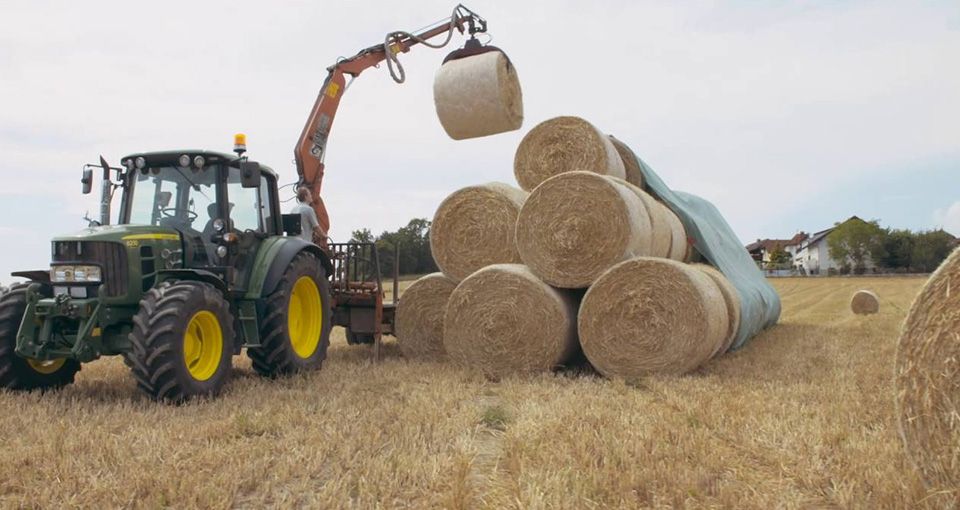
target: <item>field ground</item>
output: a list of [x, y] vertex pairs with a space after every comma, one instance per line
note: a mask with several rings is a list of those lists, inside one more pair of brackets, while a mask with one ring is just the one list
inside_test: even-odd
[[[371, 365], [369, 348], [347, 347], [339, 330], [323, 371], [275, 382], [258, 379], [244, 358], [236, 358], [237, 372], [222, 399], [171, 408], [141, 398], [120, 359], [101, 360], [84, 368], [73, 387], [46, 395], [0, 393], [0, 505], [52, 508], [68, 506], [190, 507], [525, 508], [678, 507], [798, 508], [803, 507], [910, 507], [922, 501], [926, 492], [902, 452], [894, 415], [892, 377], [895, 345], [900, 323], [924, 280], [916, 278], [775, 279], [784, 302], [783, 320], [740, 351], [714, 361], [693, 375], [627, 384], [586, 375], [549, 375], [491, 383], [474, 374], [447, 365], [403, 360], [393, 342], [386, 344], [384, 363]], [[857, 288], [870, 288], [882, 296], [881, 314], [859, 318], [849, 313], [848, 300]]]

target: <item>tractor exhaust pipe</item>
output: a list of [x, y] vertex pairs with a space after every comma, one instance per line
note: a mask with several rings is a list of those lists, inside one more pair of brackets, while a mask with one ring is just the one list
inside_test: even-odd
[[110, 225], [112, 190], [112, 183], [110, 175], [110, 166], [101, 154], [100, 159], [101, 166], [103, 170], [103, 175], [101, 191], [100, 218], [100, 225]]

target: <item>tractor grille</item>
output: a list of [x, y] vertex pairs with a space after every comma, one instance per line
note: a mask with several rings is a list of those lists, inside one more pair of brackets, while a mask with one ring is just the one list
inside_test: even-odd
[[127, 293], [128, 283], [128, 267], [126, 251], [123, 245], [118, 243], [93, 241], [84, 241], [80, 242], [54, 242], [52, 259], [54, 263], [91, 264], [96, 264], [102, 267], [106, 297], [118, 297]]

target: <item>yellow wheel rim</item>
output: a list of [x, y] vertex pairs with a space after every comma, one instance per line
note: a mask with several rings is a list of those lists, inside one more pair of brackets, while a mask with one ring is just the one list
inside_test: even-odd
[[49, 375], [55, 373], [65, 364], [66, 360], [64, 357], [52, 360], [43, 360], [27, 359], [29, 366], [35, 371], [42, 374]]
[[212, 312], [203, 310], [193, 315], [188, 324], [184, 336], [183, 352], [185, 364], [191, 376], [199, 381], [206, 381], [215, 374], [221, 363], [224, 339], [219, 321]]
[[288, 331], [294, 352], [300, 357], [306, 359], [315, 353], [319, 344], [323, 321], [323, 308], [318, 286], [310, 276], [303, 276], [296, 281], [291, 292], [288, 310]]

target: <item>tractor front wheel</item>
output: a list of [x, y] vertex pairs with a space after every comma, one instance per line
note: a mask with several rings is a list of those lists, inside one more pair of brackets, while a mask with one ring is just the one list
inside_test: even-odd
[[26, 296], [27, 285], [21, 284], [13, 287], [0, 298], [0, 388], [15, 390], [26, 390], [59, 388], [74, 382], [75, 375], [80, 369], [80, 364], [75, 360], [65, 359], [43, 360], [25, 359], [15, 353], [17, 335], [26, 310], [27, 303]]
[[288, 266], [275, 291], [266, 298], [265, 312], [260, 319], [261, 347], [247, 349], [254, 369], [263, 376], [270, 377], [320, 368], [326, 356], [332, 320], [330, 309], [330, 298], [328, 282], [323, 268], [316, 256], [302, 251]]
[[129, 336], [132, 349], [124, 356], [141, 390], [155, 399], [177, 403], [199, 396], [213, 396], [219, 393], [231, 374], [234, 336], [234, 320], [227, 302], [218, 290], [210, 284], [192, 281], [181, 281], [172, 283], [164, 283], [148, 291], [140, 303], [140, 309], [133, 319], [134, 327]]

